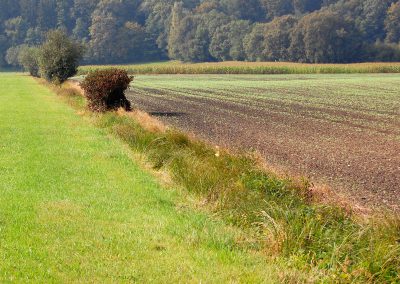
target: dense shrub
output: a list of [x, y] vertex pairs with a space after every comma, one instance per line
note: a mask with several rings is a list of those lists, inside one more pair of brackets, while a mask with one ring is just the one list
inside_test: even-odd
[[38, 63], [39, 53], [39, 48], [35, 47], [30, 47], [24, 46], [19, 52], [18, 58], [19, 64], [19, 65], [23, 67], [25, 71], [29, 72], [31, 76], [38, 77], [39, 77], [39, 67]]
[[26, 48], [26, 45], [18, 45], [20, 46], [15, 46], [8, 49], [6, 53], [5, 59], [7, 63], [11, 66], [16, 67], [20, 66], [19, 57], [19, 55], [24, 48]]
[[47, 80], [54, 83], [61, 83], [77, 73], [78, 64], [83, 55], [83, 47], [69, 38], [67, 34], [60, 30], [49, 31], [47, 35], [46, 42], [40, 47], [39, 62], [39, 71], [41, 76]]
[[372, 56], [374, 57], [376, 61], [385, 62], [396, 62], [400, 61], [400, 42], [399, 44], [393, 43], [385, 43], [377, 41], [375, 44], [371, 45], [367, 51], [367, 56]]
[[123, 108], [128, 111], [131, 110], [131, 103], [126, 99], [124, 91], [129, 87], [129, 85], [132, 79], [125, 70], [115, 69], [107, 69], [90, 73], [81, 84], [81, 87], [85, 90], [85, 95], [88, 100], [88, 106], [92, 111], [103, 112], [110, 110], [115, 110], [119, 108]]

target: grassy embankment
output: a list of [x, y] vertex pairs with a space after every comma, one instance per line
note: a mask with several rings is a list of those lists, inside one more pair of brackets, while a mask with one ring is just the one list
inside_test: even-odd
[[[97, 126], [122, 139], [136, 152], [142, 154], [154, 169], [167, 172], [175, 183], [204, 201], [205, 206], [220, 216], [227, 222], [243, 229], [250, 235], [241, 244], [259, 251], [264, 251], [269, 262], [282, 265], [287, 269], [294, 268], [310, 275], [309, 281], [317, 280], [331, 282], [391, 282], [400, 280], [400, 227], [399, 220], [388, 218], [373, 218], [362, 220], [338, 207], [314, 203], [307, 182], [296, 182], [278, 177], [262, 169], [254, 157], [232, 155], [224, 151], [218, 152], [212, 147], [201, 142], [190, 139], [185, 135], [174, 130], [164, 128], [143, 117], [139, 112], [131, 114], [117, 113], [108, 113], [104, 115], [90, 115]], [[82, 112], [83, 98], [71, 90], [66, 89], [57, 91], [69, 100]], [[299, 274], [292, 278], [301, 281]]]
[[337, 74], [360, 73], [400, 73], [400, 63], [366, 63], [344, 64], [308, 64], [284, 62], [229, 62], [207, 63], [183, 63], [175, 61], [169, 62], [152, 63], [144, 64], [120, 65], [93, 65], [83, 66], [79, 68], [79, 74], [82, 75], [94, 70], [116, 67], [127, 70], [130, 74]]
[[[226, 225], [205, 213], [195, 210], [185, 197], [176, 190], [166, 190], [150, 175], [143, 170], [130, 157], [132, 153], [121, 141], [108, 135], [108, 128], [99, 128], [77, 114], [50, 91], [29, 77], [15, 74], [1, 73], [0, 81], [0, 282], [64, 283], [79, 282], [115, 282], [119, 283], [146, 282], [170, 283], [185, 282], [261, 282], [266, 279], [274, 281], [285, 274], [278, 271], [257, 253], [247, 253], [243, 246], [238, 245], [238, 239], [245, 239], [241, 231]], [[104, 126], [119, 118], [113, 114], [89, 118]], [[83, 102], [72, 97], [77, 106]]]

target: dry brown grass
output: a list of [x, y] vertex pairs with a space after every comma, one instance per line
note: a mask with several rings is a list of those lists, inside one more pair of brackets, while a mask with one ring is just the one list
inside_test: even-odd
[[159, 132], [161, 133], [165, 133], [165, 132], [168, 128], [166, 125], [159, 120], [153, 117], [147, 113], [143, 111], [136, 109], [134, 111], [130, 112], [125, 112], [125, 111], [121, 109], [117, 112], [121, 115], [125, 115], [131, 118], [132, 118], [140, 124], [144, 129], [153, 133]]

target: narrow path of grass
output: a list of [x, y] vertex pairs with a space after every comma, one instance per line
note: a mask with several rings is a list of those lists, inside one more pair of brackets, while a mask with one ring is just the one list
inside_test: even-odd
[[162, 282], [275, 282], [277, 272], [272, 270], [263, 257], [240, 250], [235, 243], [240, 236], [239, 232], [208, 216], [183, 205], [183, 199], [175, 191], [162, 188], [154, 179], [129, 158], [128, 150], [118, 141], [92, 125], [58, 100], [56, 96], [30, 78], [22, 75], [1, 73], [0, 78], [0, 283], [14, 280], [22, 282]]

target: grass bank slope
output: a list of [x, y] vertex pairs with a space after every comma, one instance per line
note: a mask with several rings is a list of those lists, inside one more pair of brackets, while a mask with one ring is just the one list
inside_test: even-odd
[[164, 189], [148, 174], [129, 158], [129, 151], [117, 140], [107, 135], [105, 131], [95, 127], [66, 106], [52, 93], [29, 77], [2, 73], [0, 77], [0, 276], [0, 282], [16, 281], [23, 282], [169, 282], [276, 282], [278, 273], [271, 272], [264, 258], [239, 249], [235, 242], [242, 237], [240, 232], [183, 205], [183, 198], [176, 191]]
[[400, 73], [400, 63], [366, 63], [344, 64], [309, 64], [285, 62], [239, 62], [235, 61], [229, 62], [183, 63], [176, 61], [142, 64], [120, 65], [93, 65], [83, 66], [78, 69], [81, 76], [91, 71], [113, 67], [117, 67], [126, 70], [132, 74], [338, 74], [361, 73]]

